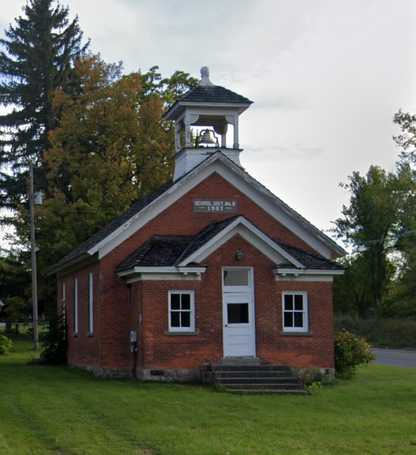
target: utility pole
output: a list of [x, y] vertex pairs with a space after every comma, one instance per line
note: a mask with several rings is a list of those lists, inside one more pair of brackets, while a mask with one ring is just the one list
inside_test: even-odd
[[37, 288], [37, 277], [36, 258], [35, 235], [34, 212], [34, 193], [33, 170], [33, 165], [34, 164], [30, 163], [29, 168], [29, 177], [30, 221], [31, 254], [32, 282], [32, 308], [33, 334], [34, 350], [37, 351], [39, 347], [38, 332], [38, 311]]

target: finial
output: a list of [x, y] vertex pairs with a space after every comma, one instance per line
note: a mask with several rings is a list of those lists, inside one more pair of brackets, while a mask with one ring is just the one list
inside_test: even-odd
[[209, 77], [210, 71], [209, 73], [209, 68], [206, 66], [205, 66], [201, 68], [201, 78], [200, 85], [211, 86], [215, 85], [210, 81]]

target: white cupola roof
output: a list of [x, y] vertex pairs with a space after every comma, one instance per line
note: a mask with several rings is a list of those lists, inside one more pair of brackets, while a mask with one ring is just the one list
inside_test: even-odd
[[[180, 178], [218, 150], [240, 166], [239, 154], [242, 150], [239, 143], [239, 115], [245, 111], [253, 102], [246, 98], [223, 87], [214, 85], [209, 79], [209, 67], [202, 67], [201, 72], [201, 80], [198, 86], [189, 91], [174, 103], [164, 116], [165, 120], [171, 120], [175, 122], [175, 169], [174, 180]], [[227, 146], [228, 125], [233, 125], [232, 147]]]

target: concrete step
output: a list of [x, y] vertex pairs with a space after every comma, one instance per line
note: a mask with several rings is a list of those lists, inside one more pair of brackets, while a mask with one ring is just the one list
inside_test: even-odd
[[225, 391], [232, 394], [241, 395], [271, 395], [294, 396], [308, 396], [307, 392], [304, 390], [289, 390], [267, 389], [246, 389], [248, 388], [239, 389], [225, 389]]
[[253, 365], [252, 363], [246, 364], [240, 363], [239, 365], [223, 364], [211, 366], [213, 375], [217, 384], [226, 391], [235, 394], [243, 394], [247, 395], [262, 394], [274, 395], [278, 394], [289, 395], [306, 395], [307, 393], [302, 388], [301, 384], [294, 376], [291, 369], [288, 365]]
[[284, 371], [217, 371], [216, 374], [217, 378], [249, 378], [247, 379], [254, 378], [271, 378], [269, 377], [278, 378], [291, 378], [294, 376], [290, 372]]
[[250, 385], [254, 386], [268, 384], [272, 384], [277, 386], [282, 385], [288, 384], [301, 387], [299, 383], [295, 378], [218, 378], [217, 381], [219, 385], [228, 386], [226, 385], [233, 384], [246, 385], [250, 386]]
[[254, 371], [260, 371], [264, 372], [271, 371], [292, 372], [290, 366], [286, 365], [253, 365], [251, 364], [247, 365], [239, 364], [241, 365], [221, 364], [219, 365], [212, 365], [212, 369], [215, 371], [219, 371], [223, 372], [230, 371], [243, 371], [247, 372]]

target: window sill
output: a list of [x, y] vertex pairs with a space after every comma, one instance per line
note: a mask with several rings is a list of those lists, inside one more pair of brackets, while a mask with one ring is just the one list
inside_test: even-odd
[[199, 330], [195, 331], [168, 331], [163, 334], [166, 336], [199, 336]]
[[313, 332], [290, 332], [283, 331], [279, 332], [280, 337], [281, 336], [285, 336], [302, 337], [311, 337], [314, 335]]
[[94, 333], [93, 332], [89, 332], [85, 335], [88, 337], [94, 337]]
[[78, 333], [76, 332], [74, 333], [73, 334], [72, 336], [75, 338], [78, 337]]

